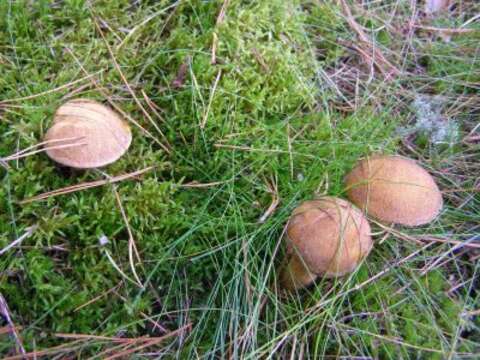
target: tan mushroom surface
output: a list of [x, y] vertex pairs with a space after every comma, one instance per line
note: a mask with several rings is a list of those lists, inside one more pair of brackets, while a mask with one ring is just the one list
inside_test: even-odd
[[101, 167], [110, 164], [117, 160], [127, 151], [132, 139], [131, 131], [127, 123], [114, 111], [101, 103], [87, 99], [76, 99], [67, 102], [59, 107], [54, 115], [53, 124], [46, 134], [45, 141], [47, 141], [46, 152], [51, 159], [63, 165], [75, 168], [84, 169]]
[[283, 288], [290, 290], [306, 286], [315, 280], [317, 276], [333, 277], [342, 276], [355, 270], [363, 259], [367, 256], [372, 247], [371, 231], [368, 223], [362, 212], [349, 202], [339, 198], [331, 197], [325, 197], [316, 200], [306, 201], [294, 210], [287, 226], [286, 234], [288, 261], [280, 275], [280, 282]]
[[443, 205], [442, 194], [431, 175], [413, 160], [399, 156], [374, 156], [360, 161], [345, 179], [348, 197], [352, 202], [372, 216], [382, 221], [401, 224], [408, 226], [416, 226], [428, 223], [437, 217]]

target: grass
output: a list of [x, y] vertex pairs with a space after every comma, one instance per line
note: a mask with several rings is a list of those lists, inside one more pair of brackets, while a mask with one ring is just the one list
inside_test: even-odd
[[[134, 140], [126, 156], [104, 169], [81, 172], [56, 167], [43, 153], [10, 162], [1, 172], [0, 203], [0, 250], [34, 226], [32, 234], [0, 257], [0, 291], [5, 298], [25, 351], [58, 358], [74, 354], [80, 358], [118, 356], [185, 358], [235, 357], [242, 358], [469, 358], [479, 351], [478, 288], [478, 231], [480, 200], [478, 195], [479, 25], [473, 20], [464, 27], [474, 31], [453, 36], [448, 43], [432, 31], [408, 28], [409, 21], [435, 27], [460, 28], [480, 10], [475, 2], [460, 1], [454, 10], [428, 19], [402, 1], [373, 2], [363, 7], [314, 1], [90, 1], [73, 0], [61, 2], [1, 1], [0, 7], [0, 49], [0, 155], [4, 157], [41, 141], [55, 109], [68, 98], [85, 97], [107, 102], [124, 112], [132, 122]], [[439, 219], [427, 227], [412, 229], [375, 226], [375, 249], [357, 272], [343, 279], [322, 280], [310, 289], [284, 297], [275, 284], [276, 272], [283, 256], [282, 233], [290, 212], [300, 201], [324, 194], [343, 196], [342, 178], [358, 159], [373, 152], [400, 153], [417, 159], [437, 177], [447, 203]], [[460, 131], [453, 144], [433, 144], [428, 132], [420, 134], [414, 100], [420, 95], [437, 96], [440, 119], [456, 122]], [[20, 202], [45, 192], [136, 171], [155, 166], [141, 177], [29, 203]], [[129, 258], [129, 228], [142, 259], [134, 264], [144, 289], [125, 279], [134, 277]], [[352, 18], [393, 68], [376, 58], [372, 67], [358, 28], [352, 27]], [[13, 337], [0, 333], [0, 354], [13, 356], [16, 346]], [[275, 198], [280, 201], [277, 207], [259, 222]], [[109, 243], [98, 243], [104, 234]], [[144, 342], [148, 335], [155, 343]]]

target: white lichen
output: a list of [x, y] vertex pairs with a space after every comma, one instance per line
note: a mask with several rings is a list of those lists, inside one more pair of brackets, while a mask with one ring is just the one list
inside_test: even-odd
[[416, 133], [415, 134], [421, 135], [427, 138], [430, 144], [434, 146], [443, 145], [447, 145], [450, 147], [458, 142], [459, 134], [459, 125], [455, 119], [446, 117], [443, 113], [444, 103], [441, 97], [437, 96], [422, 95], [418, 95], [411, 105], [415, 113], [415, 120], [414, 124], [405, 128], [399, 129], [400, 134], [404, 136]]

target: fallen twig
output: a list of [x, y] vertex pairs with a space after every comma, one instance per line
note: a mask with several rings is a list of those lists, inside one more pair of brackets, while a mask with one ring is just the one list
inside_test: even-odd
[[272, 200], [270, 205], [263, 215], [259, 218], [258, 222], [260, 223], [264, 223], [267, 219], [267, 218], [271, 216], [276, 209], [280, 201], [280, 198], [278, 194], [277, 179], [275, 179], [271, 178], [271, 182], [266, 181], [267, 183], [268, 191], [272, 196]]
[[63, 90], [72, 86], [78, 83], [80, 83], [102, 73], [105, 70], [100, 70], [96, 72], [91, 74], [88, 74], [84, 77], [71, 82], [60, 86], [53, 89], [48, 90], [35, 94], [23, 97], [8, 99], [0, 101], [0, 104], [8, 104], [14, 102], [19, 102], [29, 100], [46, 95], [59, 91]]
[[461, 34], [468, 33], [476, 32], [480, 31], [476, 29], [454, 28], [443, 28], [428, 26], [418, 25], [414, 25], [415, 28], [421, 29], [434, 32], [439, 32], [447, 34]]
[[365, 50], [357, 46], [355, 48], [371, 65], [375, 65], [386, 78], [390, 78], [392, 74], [394, 75], [398, 75], [402, 72], [388, 61], [380, 50], [376, 47], [372, 41], [362, 29], [353, 16], [351, 11], [345, 0], [338, 0], [343, 10], [346, 19], [351, 28], [357, 33], [359, 42], [365, 46]]
[[[15, 153], [2, 158], [0, 159], [5, 163], [16, 160], [49, 150], [67, 148], [71, 147], [87, 145], [87, 142], [74, 143], [76, 141], [84, 139], [84, 137], [72, 137], [70, 138], [66, 138], [50, 140], [41, 142], [26, 148]], [[74, 141], [70, 144], [64, 144], [48, 146], [51, 144], [60, 143], [67, 141]], [[41, 150], [37, 148], [42, 147]]]
[[200, 125], [200, 127], [203, 129], [205, 127], [210, 111], [211, 106], [216, 90], [218, 83], [222, 74], [222, 72], [223, 71], [219, 70], [216, 77], [215, 81], [214, 81], [210, 95], [209, 102], [207, 106], [207, 108], [204, 114], [203, 119]]
[[400, 260], [392, 264], [388, 264], [384, 269], [368, 279], [361, 283], [356, 285], [355, 286], [328, 299], [318, 303], [313, 306], [309, 311], [314, 311], [317, 309], [324, 308], [328, 304], [337, 300], [353, 292], [355, 292], [363, 288], [378, 279], [382, 277], [391, 271], [414, 257], [432, 245], [432, 243], [429, 243]]
[[116, 176], [109, 179], [87, 182], [71, 186], [66, 187], [48, 192], [26, 199], [21, 201], [20, 204], [24, 204], [45, 199], [51, 197], [67, 194], [92, 188], [102, 186], [106, 184], [116, 183], [125, 180], [134, 178], [143, 174], [155, 168], [154, 166], [150, 166], [150, 167], [127, 174]]
[[148, 112], [139, 100], [123, 72], [114, 54], [112, 49], [109, 44], [100, 26], [95, 17], [94, 20], [95, 25], [103, 40], [112, 60], [114, 66], [120, 76], [128, 91], [131, 95], [139, 108], [152, 125], [164, 140], [166, 144], [164, 144], [158, 140], [158, 144], [169, 154], [171, 153], [171, 146], [169, 143], [167, 138], [155, 121], [152, 118]]
[[127, 358], [127, 355], [138, 352], [138, 351], [151, 346], [158, 344], [167, 339], [173, 336], [179, 335], [191, 327], [190, 323], [178, 328], [178, 329], [160, 337], [152, 338], [145, 338], [146, 341], [142, 344], [131, 349], [121, 352], [115, 354], [111, 356], [104, 358], [104, 360], [111, 360], [123, 357]]
[[2, 294], [0, 292], [0, 313], [4, 318], [8, 324], [10, 328], [10, 333], [14, 339], [18, 349], [18, 351], [23, 355], [27, 354], [23, 346], [21, 339], [11, 318], [7, 302], [6, 301]]
[[228, 180], [226, 181], [219, 181], [207, 183], [203, 183], [193, 182], [177, 185], [180, 187], [187, 188], [203, 188], [212, 187], [223, 184], [228, 182]]
[[2, 255], [12, 248], [18, 245], [25, 239], [31, 236], [33, 233], [38, 227], [39, 226], [36, 225], [29, 227], [25, 233], [17, 239], [12, 242], [4, 248], [0, 250], [0, 256]]

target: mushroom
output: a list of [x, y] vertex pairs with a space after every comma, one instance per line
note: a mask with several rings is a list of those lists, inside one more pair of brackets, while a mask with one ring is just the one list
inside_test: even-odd
[[132, 135], [128, 125], [116, 112], [100, 103], [89, 99], [74, 99], [60, 106], [55, 112], [52, 126], [47, 132], [45, 138], [47, 145], [46, 153], [51, 159], [65, 166], [82, 169], [102, 167], [119, 159], [126, 151], [131, 143]]
[[371, 231], [368, 223], [362, 212], [346, 200], [333, 197], [324, 197], [319, 199], [304, 202], [294, 210], [288, 223], [286, 233], [288, 261], [280, 275], [280, 282], [282, 287], [288, 290], [297, 289], [309, 285], [319, 276], [332, 277], [342, 276], [355, 270], [363, 259], [368, 255], [372, 247]]
[[397, 156], [374, 156], [360, 161], [357, 165], [345, 178], [348, 198], [355, 204], [379, 220], [409, 226], [418, 226], [432, 221], [439, 213], [443, 205], [442, 195], [431, 175], [413, 160]]

